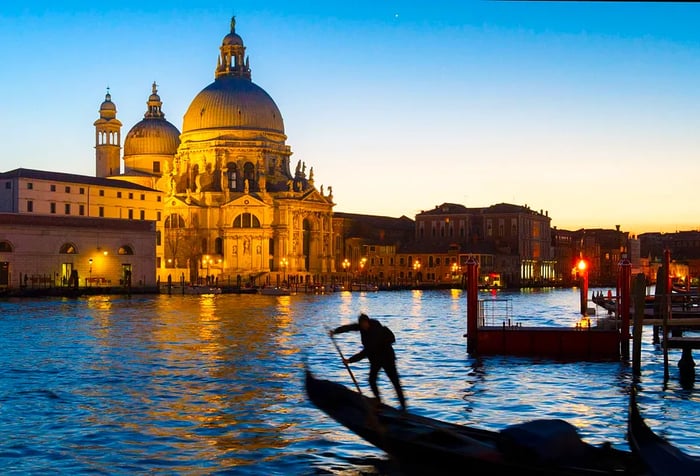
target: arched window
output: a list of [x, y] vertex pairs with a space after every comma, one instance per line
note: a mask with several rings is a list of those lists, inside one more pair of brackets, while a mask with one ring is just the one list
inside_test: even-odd
[[61, 247], [59, 253], [64, 254], [75, 254], [77, 253], [77, 249], [75, 245], [71, 243], [64, 243]]
[[132, 255], [134, 254], [133, 249], [131, 246], [127, 245], [122, 245], [118, 250], [118, 254], [121, 255]]
[[256, 190], [256, 185], [255, 168], [254, 164], [250, 162], [246, 162], [243, 167], [244, 180], [248, 180], [249, 190], [252, 191]]
[[242, 213], [235, 218], [233, 224], [233, 228], [260, 228], [260, 224], [259, 220], [255, 215], [248, 213]]
[[216, 254], [223, 254], [223, 240], [220, 236], [215, 239], [214, 252]]
[[228, 191], [237, 191], [237, 167], [235, 163], [229, 162], [227, 165], [227, 173]]
[[10, 242], [6, 241], [0, 241], [0, 252], [13, 252], [13, 248]]
[[178, 214], [171, 214], [165, 219], [164, 226], [166, 228], [185, 228], [185, 223], [183, 218]]

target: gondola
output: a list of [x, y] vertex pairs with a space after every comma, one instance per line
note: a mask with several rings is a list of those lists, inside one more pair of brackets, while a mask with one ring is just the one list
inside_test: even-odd
[[547, 475], [648, 475], [640, 460], [630, 452], [617, 449], [608, 444], [596, 446], [583, 442], [573, 426], [560, 419], [545, 419], [514, 425], [497, 432], [450, 423], [395, 409], [332, 381], [318, 379], [306, 368], [305, 386], [309, 400], [319, 409], [342, 425], [389, 455], [404, 474], [488, 474]]
[[628, 423], [628, 438], [629, 446], [636, 455], [645, 462], [651, 475], [658, 476], [696, 475], [700, 474], [700, 458], [685, 453], [657, 434], [647, 425], [638, 408], [636, 398], [636, 389], [633, 385], [630, 393]]

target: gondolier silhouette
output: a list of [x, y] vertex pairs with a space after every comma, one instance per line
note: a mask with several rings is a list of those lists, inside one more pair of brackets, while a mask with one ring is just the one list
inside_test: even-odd
[[369, 383], [375, 397], [380, 401], [380, 394], [377, 384], [379, 370], [383, 368], [394, 387], [402, 410], [406, 410], [406, 403], [395, 362], [396, 358], [392, 344], [396, 341], [393, 332], [388, 328], [375, 319], [370, 319], [365, 313], [359, 315], [357, 323], [340, 326], [330, 332], [331, 337], [336, 334], [354, 331], [360, 332], [363, 349], [348, 359], [343, 358], [344, 363], [347, 364], [359, 361], [367, 357], [370, 363]]

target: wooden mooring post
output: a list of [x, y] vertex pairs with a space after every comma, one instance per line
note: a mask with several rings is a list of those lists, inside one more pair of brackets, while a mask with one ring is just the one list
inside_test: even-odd
[[632, 349], [632, 365], [633, 377], [639, 378], [641, 374], [641, 342], [644, 320], [645, 297], [646, 291], [646, 279], [644, 273], [638, 273], [635, 278], [633, 285], [633, 295], [634, 311]]
[[469, 257], [466, 263], [467, 269], [466, 273], [467, 283], [467, 352], [472, 353], [477, 352], [478, 332], [478, 312], [479, 308], [478, 303], [478, 263], [473, 257]]

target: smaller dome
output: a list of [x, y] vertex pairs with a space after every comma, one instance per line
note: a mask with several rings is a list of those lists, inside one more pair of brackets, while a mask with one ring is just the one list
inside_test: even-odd
[[124, 157], [140, 155], [175, 155], [180, 144], [180, 131], [173, 125], [164, 119], [160, 119], [146, 118], [135, 125], [128, 133], [124, 142]]
[[111, 96], [107, 93], [105, 101], [101, 104], [100, 109], [102, 111], [108, 110], [111, 111], [115, 111], [116, 113], [116, 106], [111, 100]]
[[124, 158], [140, 155], [175, 155], [180, 143], [180, 132], [176, 127], [166, 120], [161, 108], [162, 104], [157, 88], [157, 84], [153, 81], [152, 92], [147, 102], [147, 110], [142, 121], [133, 126], [126, 136], [124, 144]]
[[232, 33], [227, 34], [222, 41], [222, 46], [243, 46], [243, 41], [241, 37], [237, 34], [234, 32], [230, 32]]
[[116, 118], [116, 114], [117, 110], [116, 106], [111, 100], [111, 96], [108, 91], [105, 96], [105, 100], [101, 103], [99, 111], [101, 119], [108, 120], [112, 120]]

